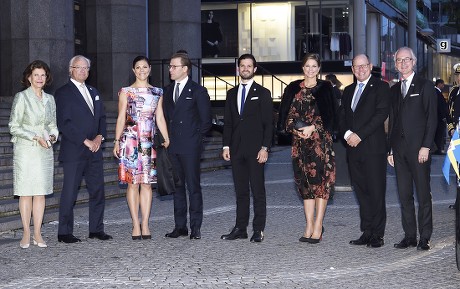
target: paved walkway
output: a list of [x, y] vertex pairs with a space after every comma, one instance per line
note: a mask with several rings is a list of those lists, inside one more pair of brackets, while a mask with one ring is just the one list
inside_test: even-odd
[[112, 241], [103, 241], [88, 239], [87, 209], [79, 210], [76, 218], [75, 235], [81, 238], [83, 242], [75, 244], [57, 243], [57, 222], [44, 224], [43, 233], [49, 247], [44, 250], [33, 245], [28, 249], [18, 248], [22, 231], [0, 233], [0, 288], [232, 288], [460, 288], [460, 272], [456, 269], [454, 243], [454, 212], [447, 208], [455, 199], [455, 186], [448, 187], [442, 177], [440, 168], [443, 160], [442, 156], [435, 156], [432, 166], [432, 177], [434, 232], [432, 239], [433, 249], [427, 252], [420, 252], [415, 249], [399, 250], [393, 248], [393, 243], [398, 242], [403, 236], [400, 220], [400, 212], [393, 169], [389, 168], [387, 190], [387, 227], [384, 247], [375, 249], [348, 245], [349, 240], [360, 237], [358, 208], [353, 192], [338, 192], [329, 204], [324, 224], [325, 232], [322, 243], [316, 245], [297, 242], [305, 227], [302, 204], [293, 189], [292, 172], [288, 147], [278, 148], [272, 153], [266, 169], [268, 216], [264, 242], [259, 244], [251, 243], [247, 240], [225, 241], [220, 239], [220, 235], [228, 233], [234, 224], [235, 214], [235, 199], [230, 169], [205, 173], [202, 177], [205, 213], [201, 240], [192, 241], [187, 238], [167, 239], [162, 236], [173, 229], [173, 204], [171, 200], [154, 199], [151, 226], [153, 240], [131, 241], [131, 222], [125, 200], [108, 201], [105, 214], [106, 232], [114, 236]]

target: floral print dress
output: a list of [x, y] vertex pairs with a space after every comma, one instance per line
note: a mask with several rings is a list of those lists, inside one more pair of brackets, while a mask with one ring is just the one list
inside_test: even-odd
[[161, 88], [152, 87], [142, 88], [125, 87], [121, 89], [127, 96], [127, 104], [126, 121], [124, 130], [120, 140], [119, 181], [120, 183], [139, 184], [143, 184], [156, 183], [157, 178], [156, 163], [156, 151], [154, 148], [153, 137], [156, 131], [155, 113], [159, 100], [163, 93]]
[[313, 199], [317, 198], [328, 199], [331, 197], [331, 190], [335, 182], [335, 166], [332, 133], [324, 129], [323, 122], [317, 107], [315, 98], [312, 94], [310, 88], [306, 88], [304, 82], [300, 82], [301, 89], [295, 96], [288, 115], [286, 127], [288, 132], [294, 132], [296, 121], [300, 120], [310, 125], [315, 124], [316, 131], [307, 139], [303, 139], [293, 133], [292, 150], [292, 158], [295, 184], [300, 195], [304, 199]]

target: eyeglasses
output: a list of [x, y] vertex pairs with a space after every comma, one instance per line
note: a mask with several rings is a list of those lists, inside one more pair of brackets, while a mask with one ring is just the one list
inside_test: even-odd
[[355, 70], [362, 69], [367, 69], [369, 65], [369, 62], [368, 64], [358, 65], [353, 65], [353, 67]]
[[405, 57], [407, 58], [398, 58], [396, 59], [396, 63], [405, 63], [409, 62], [413, 60], [413, 58]]
[[85, 70], [87, 71], [91, 68], [89, 67], [85, 67], [75, 66], [71, 66], [71, 68], [78, 70]]
[[184, 67], [184, 65], [168, 65], [168, 69], [173, 69], [174, 70], [179, 67]]

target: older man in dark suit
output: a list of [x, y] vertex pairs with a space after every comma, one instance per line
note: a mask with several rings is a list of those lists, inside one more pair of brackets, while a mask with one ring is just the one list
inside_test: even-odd
[[386, 183], [386, 160], [387, 150], [384, 123], [388, 116], [390, 101], [390, 89], [387, 83], [371, 75], [372, 66], [367, 55], [361, 54], [353, 58], [352, 67], [353, 73], [357, 81], [346, 87], [342, 97], [342, 105], [340, 111], [340, 129], [347, 143], [348, 165], [351, 177], [352, 184], [359, 203], [362, 234], [360, 238], [349, 242], [354, 245], [366, 245], [370, 247], [380, 247], [384, 244], [383, 240], [386, 222], [386, 207], [385, 203]]
[[266, 195], [264, 181], [264, 166], [268, 158], [268, 151], [272, 141], [273, 122], [272, 124], [273, 105], [270, 91], [256, 83], [253, 79], [256, 68], [256, 60], [252, 54], [244, 54], [238, 58], [238, 71], [241, 79], [241, 83], [227, 92], [227, 96], [224, 113], [223, 158], [227, 161], [231, 160], [233, 176], [236, 194], [237, 209], [236, 214], [236, 224], [230, 234], [223, 235], [221, 239], [232, 240], [248, 237], [247, 228], [249, 222], [250, 192], [251, 187], [254, 201], [253, 235], [249, 241], [254, 242], [261, 242], [264, 238], [264, 231], [266, 220]]
[[205, 88], [190, 79], [188, 75], [191, 70], [191, 61], [186, 53], [176, 53], [171, 57], [169, 68], [170, 76], [173, 82], [164, 89], [163, 111], [167, 122], [170, 141], [169, 152], [174, 171], [180, 177], [180, 184], [176, 186], [174, 196], [174, 211], [175, 227], [173, 231], [164, 235], [169, 238], [177, 238], [181, 236], [188, 236], [187, 221], [187, 205], [186, 184], [189, 193], [190, 239], [201, 239], [201, 228], [203, 216], [203, 201], [200, 180], [200, 162], [203, 149], [203, 139], [212, 126], [210, 98]]
[[69, 65], [70, 81], [56, 91], [55, 96], [57, 108], [57, 119], [58, 127], [62, 137], [60, 145], [59, 159], [62, 163], [64, 171], [64, 182], [60, 200], [58, 238], [58, 242], [71, 243], [82, 241], [73, 235], [74, 215], [73, 210], [82, 178], [84, 177], [89, 196], [89, 238], [96, 238], [102, 240], [107, 240], [113, 238], [104, 232], [103, 215], [104, 217], [105, 200], [103, 166], [103, 157], [101, 149], [101, 145], [106, 135], [106, 117], [101, 97], [95, 88], [84, 83], [89, 76], [90, 60], [83, 56], [77, 55], [71, 59]]
[[[430, 149], [434, 147], [434, 138], [437, 126], [437, 102], [435, 89], [431, 82], [415, 74], [414, 69], [417, 58], [410, 47], [402, 47], [396, 51], [394, 58], [396, 67], [401, 77], [401, 81], [391, 87], [392, 104], [390, 109], [389, 134], [391, 151], [388, 157], [389, 164], [395, 167], [402, 217], [402, 224], [405, 236], [395, 247], [401, 249], [417, 246], [417, 250], [429, 250], [431, 237], [433, 229], [432, 212], [432, 201], [430, 181], [430, 170], [431, 160]], [[418, 212], [418, 229], [421, 238], [417, 244], [417, 225], [414, 201], [414, 183], [416, 190], [419, 205]]]

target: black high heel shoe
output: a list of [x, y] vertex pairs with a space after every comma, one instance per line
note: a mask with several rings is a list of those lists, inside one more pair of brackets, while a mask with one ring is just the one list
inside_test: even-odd
[[142, 228], [141, 231], [141, 235], [142, 239], [148, 240], [146, 239], [151, 239], [151, 234], [147, 235], [143, 235], [142, 232]]
[[132, 240], [141, 240], [141, 238], [142, 240], [141, 235], [132, 235]]
[[324, 227], [322, 227], [322, 231], [320, 236], [321, 237], [317, 239], [315, 238], [306, 238], [305, 242], [307, 242], [311, 244], [315, 244], [319, 243], [322, 239], [322, 236], [324, 232]]

